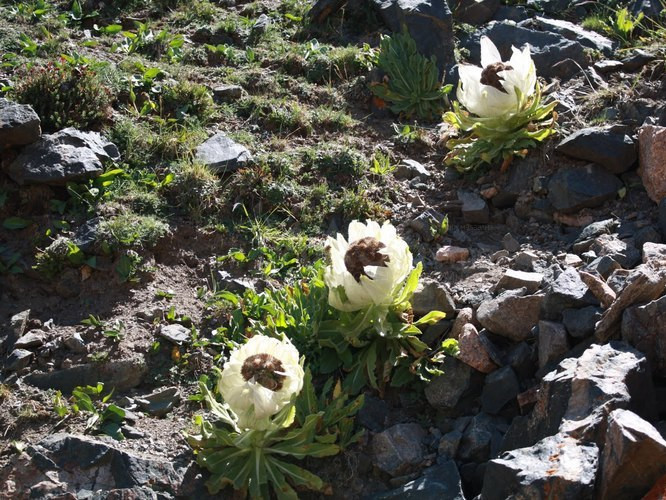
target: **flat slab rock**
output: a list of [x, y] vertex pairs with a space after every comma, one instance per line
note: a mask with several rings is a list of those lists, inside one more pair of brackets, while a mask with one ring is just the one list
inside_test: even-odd
[[120, 155], [116, 146], [105, 139], [97, 132], [85, 132], [72, 128], [66, 128], [55, 133], [43, 135], [39, 140], [24, 148], [9, 166], [7, 172], [12, 179], [19, 184], [36, 184], [63, 185], [70, 181], [79, 181], [99, 176], [104, 170], [104, 162], [118, 160]]
[[433, 466], [425, 470], [419, 478], [409, 482], [399, 488], [386, 492], [365, 497], [365, 500], [431, 500], [435, 499], [442, 500], [465, 500], [460, 477], [456, 464], [453, 460], [449, 460], [440, 465]]
[[489, 461], [486, 469], [481, 496], [484, 500], [503, 500], [509, 498], [549, 498], [585, 500], [594, 498], [594, 487], [599, 459], [599, 449], [595, 443], [585, 443], [561, 434], [544, 438], [529, 448], [523, 448], [504, 453], [498, 458]]
[[578, 130], [561, 141], [555, 150], [571, 157], [593, 162], [603, 167], [613, 174], [620, 174], [630, 169], [638, 157], [636, 145], [627, 131], [623, 128], [612, 126], [605, 126], [601, 127], [591, 127]]
[[233, 172], [244, 166], [252, 160], [252, 155], [248, 149], [234, 141], [224, 133], [218, 133], [213, 136], [197, 147], [195, 155], [196, 160], [206, 165], [214, 172], [218, 173]]

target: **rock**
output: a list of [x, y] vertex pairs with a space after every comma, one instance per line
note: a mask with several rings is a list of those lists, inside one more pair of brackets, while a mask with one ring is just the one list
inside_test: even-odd
[[615, 270], [623, 268], [618, 262], [608, 255], [604, 255], [604, 256], [596, 258], [586, 266], [586, 270], [590, 272], [595, 272], [605, 279], [609, 279], [608, 278]]
[[504, 274], [495, 287], [496, 290], [526, 288], [528, 293], [533, 293], [538, 290], [544, 278], [543, 274], [518, 271], [509, 269]]
[[500, 6], [500, 0], [462, 0], [456, 3], [453, 13], [454, 19], [460, 22], [475, 25], [481, 25], [491, 20]]
[[48, 335], [46, 332], [36, 329], [38, 330], [32, 330], [28, 332], [22, 336], [15, 342], [14, 347], [21, 349], [26, 349], [38, 347], [42, 346], [48, 339]]
[[548, 498], [591, 500], [594, 496], [594, 487], [599, 458], [599, 450], [596, 444], [581, 442], [573, 438], [558, 434], [543, 439], [530, 447], [507, 452], [489, 462], [484, 477], [481, 497], [485, 500], [503, 500], [509, 498], [541, 499]]
[[666, 376], [666, 320], [666, 295], [645, 305], [629, 307], [623, 312], [621, 327], [622, 339], [644, 353], [651, 363], [656, 374], [660, 376]]
[[477, 310], [477, 318], [483, 327], [494, 333], [515, 341], [521, 341], [529, 337], [532, 328], [539, 321], [540, 310], [544, 297], [543, 295], [526, 295], [526, 289], [506, 291], [494, 299], [482, 303]]
[[598, 301], [581, 279], [577, 271], [573, 268], [568, 268], [556, 278], [547, 289], [543, 305], [544, 317], [547, 319], [558, 319], [564, 309], [573, 308], [579, 308], [591, 305], [597, 305]]
[[472, 370], [468, 365], [456, 359], [446, 356], [442, 370], [445, 372], [445, 375], [437, 376], [428, 383], [425, 389], [425, 395], [430, 405], [439, 410], [446, 410], [454, 408], [464, 393], [469, 388]]
[[608, 428], [600, 468], [600, 498], [621, 500], [631, 498], [642, 498], [662, 475], [666, 474], [666, 441], [652, 425], [631, 411], [620, 409], [611, 412], [608, 421]]
[[467, 260], [469, 257], [469, 249], [453, 246], [447, 246], [440, 247], [437, 252], [435, 257], [437, 261], [445, 263], [450, 263]]
[[643, 252], [642, 263], [655, 262], [661, 262], [660, 267], [666, 267], [666, 244], [653, 243], [651, 242], [646, 242], [643, 246]]
[[162, 325], [159, 330], [159, 336], [177, 345], [189, 344], [191, 340], [191, 330], [179, 324], [171, 324], [169, 325]]
[[449, 460], [441, 464], [427, 468], [419, 478], [409, 482], [399, 488], [385, 492], [363, 497], [367, 500], [429, 500], [433, 499], [448, 500], [465, 500], [460, 477], [456, 464], [453, 460]]
[[516, 252], [520, 250], [520, 244], [510, 233], [506, 233], [502, 239], [502, 245], [505, 250], [512, 253]]
[[608, 308], [616, 298], [616, 293], [600, 278], [594, 275], [584, 271], [579, 271], [579, 275], [581, 279], [587, 286], [592, 293], [599, 301], [603, 309]]
[[536, 350], [532, 348], [525, 342], [521, 342], [511, 348], [505, 356], [505, 364], [509, 366], [513, 369], [520, 379], [525, 379], [532, 378], [536, 370], [538, 359]]
[[256, 36], [264, 33], [272, 23], [271, 19], [264, 13], [259, 16], [254, 23], [251, 29], [251, 35]]
[[498, 414], [506, 404], [514, 400], [520, 391], [519, 381], [513, 369], [509, 366], [505, 366], [489, 374], [486, 378], [481, 397], [482, 412], [493, 414]]
[[459, 353], [457, 357], [462, 362], [483, 373], [490, 373], [497, 369], [497, 365], [492, 360], [484, 345], [480, 339], [479, 334], [473, 324], [467, 323], [462, 328], [458, 341]]
[[458, 339], [463, 330], [463, 327], [467, 324], [472, 322], [473, 316], [473, 309], [468, 307], [459, 310], [451, 329], [450, 338]]
[[538, 324], [538, 351], [539, 367], [542, 368], [550, 363], [558, 361], [568, 352], [570, 347], [567, 336], [567, 332], [563, 324], [550, 321], [541, 320]]
[[213, 90], [213, 95], [214, 99], [218, 102], [232, 102], [237, 100], [242, 97], [243, 89], [241, 86], [232, 84], [223, 84], [216, 86]]
[[93, 253], [92, 252], [98, 241], [100, 234], [99, 235], [100, 223], [104, 220], [100, 217], [94, 217], [89, 219], [81, 226], [77, 229], [71, 241], [78, 246], [81, 251]]
[[619, 189], [623, 186], [622, 181], [602, 167], [592, 164], [581, 167], [567, 167], [557, 170], [550, 180], [548, 186], [548, 199], [555, 210], [565, 214], [573, 213], [585, 208], [594, 208], [602, 205], [607, 201], [615, 198]]
[[502, 437], [498, 424], [497, 418], [483, 413], [479, 413], [473, 417], [463, 434], [458, 451], [458, 456], [462, 461], [473, 462], [484, 462], [498, 451], [501, 443]]
[[82, 354], [87, 353], [87, 348], [85, 343], [79, 332], [75, 332], [70, 335], [63, 337], [63, 344], [71, 351], [75, 353]]
[[438, 447], [438, 455], [447, 459], [451, 459], [455, 458], [461, 440], [463, 435], [461, 431], [454, 429], [441, 437]]
[[558, 367], [543, 378], [538, 390], [536, 405], [529, 416], [515, 418], [505, 436], [502, 448], [508, 450], [531, 446], [542, 439], [560, 432], [568, 434], [575, 438], [592, 441], [602, 446], [606, 417], [610, 411], [620, 408], [629, 409], [648, 419], [654, 416], [654, 391], [647, 360], [643, 354], [623, 342], [613, 342], [603, 345], [594, 344], [587, 348], [579, 358], [570, 357], [563, 360]]
[[630, 72], [637, 71], [647, 64], [655, 60], [657, 56], [653, 53], [640, 49], [634, 49], [629, 55], [621, 60], [623, 64], [622, 70]]
[[446, 0], [371, 0], [371, 4], [377, 8], [382, 19], [393, 33], [401, 33], [405, 27], [416, 43], [417, 50], [423, 55], [427, 57], [435, 56], [437, 65], [440, 72], [439, 76], [442, 77], [446, 68], [455, 64], [454, 51], [453, 24], [453, 17]]
[[463, 202], [462, 211], [463, 221], [468, 224], [486, 224], [490, 222], [490, 212], [488, 207], [486, 201], [477, 194], [472, 192], [459, 190], [457, 194], [459, 200]]
[[434, 310], [445, 312], [449, 316], [456, 311], [455, 303], [448, 289], [445, 285], [434, 280], [424, 279], [420, 283], [413, 296], [411, 302], [413, 311], [416, 316], [422, 316]]
[[220, 173], [233, 172], [245, 166], [253, 160], [252, 156], [248, 149], [241, 145], [235, 142], [225, 134], [220, 132], [210, 138], [196, 148], [195, 156], [195, 160], [209, 167], [213, 172]]
[[638, 157], [635, 143], [624, 127], [611, 126], [591, 127], [578, 130], [561, 141], [555, 150], [571, 157], [596, 163], [614, 174], [620, 174], [630, 169], [636, 161]]
[[30, 309], [27, 309], [12, 316], [9, 321], [9, 330], [6, 335], [4, 334], [0, 334], [0, 352], [4, 351], [4, 347], [8, 346], [12, 346], [17, 339], [25, 333], [30, 315]]
[[634, 235], [634, 246], [639, 249], [643, 247], [645, 243], [662, 244], [662, 240], [660, 231], [656, 226], [652, 225], [648, 225], [639, 229]]
[[529, 251], [524, 251], [518, 253], [513, 259], [515, 266], [521, 269], [534, 270], [534, 265], [539, 259], [538, 255], [533, 252]]
[[385, 429], [387, 417], [390, 413], [391, 408], [386, 401], [377, 397], [370, 395], [366, 395], [364, 404], [359, 411], [356, 418], [358, 423], [374, 432], [380, 432]]
[[551, 19], [537, 16], [534, 20], [534, 24], [540, 29], [552, 33], [557, 33], [570, 40], [575, 41], [586, 47], [600, 52], [607, 56], [611, 55], [616, 45], [612, 40], [594, 31], [586, 30], [571, 22], [558, 19]]
[[424, 460], [424, 450], [423, 441], [427, 434], [420, 425], [413, 423], [395, 425], [378, 434], [374, 435], [370, 445], [374, 464], [377, 468], [393, 477], [410, 472]]
[[140, 385], [144, 377], [148, 372], [148, 368], [143, 357], [137, 356], [117, 360], [113, 360], [103, 363], [93, 363], [73, 366], [69, 368], [46, 373], [42, 372], [32, 372], [24, 378], [25, 382], [42, 389], [54, 389], [69, 393], [77, 386], [94, 385], [101, 381], [107, 389], [115, 388], [117, 393]]
[[593, 67], [599, 72], [603, 74], [607, 74], [614, 73], [622, 69], [624, 65], [621, 61], [608, 59], [604, 59], [594, 63]]
[[651, 301], [659, 297], [663, 292], [666, 287], [666, 272], [657, 272], [643, 265], [633, 270], [631, 274], [627, 277], [627, 283], [619, 294], [614, 302], [603, 314], [601, 320], [597, 323], [595, 331], [595, 338], [599, 341], [603, 342], [615, 335], [619, 333], [621, 316], [624, 310], [630, 306], [638, 303]]
[[397, 167], [394, 173], [395, 179], [400, 179], [426, 178], [430, 177], [430, 172], [426, 168], [426, 167], [419, 162], [411, 159], [404, 159]]
[[317, 0], [312, 6], [308, 13], [308, 17], [315, 23], [321, 24], [332, 14], [341, 8], [345, 4], [345, 0]]
[[664, 197], [659, 204], [658, 209], [658, 218], [661, 235], [663, 240], [666, 241], [666, 197]]
[[423, 240], [427, 242], [433, 241], [440, 228], [445, 217], [444, 215], [432, 209], [426, 209], [426, 210], [413, 219], [409, 223], [409, 227], [416, 231]]
[[658, 203], [666, 197], [666, 127], [662, 127], [653, 125], [644, 125], [638, 130], [639, 152], [639, 166], [638, 173], [649, 196], [654, 202]]
[[24, 349], [14, 349], [5, 360], [5, 371], [19, 371], [25, 368], [29, 365], [32, 352]]
[[594, 306], [590, 306], [580, 309], [565, 309], [562, 313], [563, 323], [568, 333], [576, 339], [582, 339], [591, 336], [594, 332], [596, 323], [601, 319], [602, 313], [602, 309]]
[[120, 160], [120, 155], [116, 146], [105, 140], [98, 132], [84, 132], [71, 128], [66, 128], [55, 133], [42, 135], [40, 139], [26, 147], [22, 151], [9, 166], [7, 172], [12, 179], [19, 184], [38, 184], [63, 185], [71, 181], [81, 181], [99, 176], [104, 171], [104, 162]]
[[[480, 37], [484, 35], [492, 39], [505, 61], [511, 53], [511, 45], [520, 48], [526, 44], [530, 44], [531, 54], [537, 70], [537, 74], [545, 78], [550, 78], [556, 75], [553, 66], [557, 63], [566, 59], [571, 59], [576, 62], [575, 72], [579, 72], [579, 67], [584, 67], [588, 65], [585, 55], [585, 48], [581, 43], [569, 40], [559, 34], [548, 32], [539, 31], [507, 22], [491, 22], [484, 28], [474, 33], [463, 43], [463, 47], [470, 51], [470, 60], [476, 63], [480, 60]], [[570, 77], [572, 73], [559, 76]]]
[[609, 256], [623, 267], [628, 268], [633, 267], [641, 261], [641, 254], [639, 250], [635, 248], [631, 242], [627, 242], [618, 238], [614, 235], [601, 235], [593, 240], [590, 248], [597, 256]]
[[0, 151], [16, 146], [23, 146], [32, 143], [38, 139], [41, 133], [40, 120], [37, 114], [29, 105], [19, 104], [0, 97]]
[[135, 400], [139, 407], [150, 415], [156, 417], [162, 417], [169, 413], [180, 401], [181, 396], [177, 387], [169, 387], [171, 388], [162, 389], [140, 398], [136, 398]]

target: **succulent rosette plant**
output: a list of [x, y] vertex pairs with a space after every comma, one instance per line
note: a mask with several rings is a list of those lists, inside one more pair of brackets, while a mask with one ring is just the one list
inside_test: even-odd
[[461, 137], [447, 141], [447, 147], [451, 150], [444, 161], [462, 171], [473, 169], [483, 163], [490, 163], [503, 159], [502, 169], [507, 168], [514, 156], [524, 157], [530, 148], [554, 133], [557, 115], [554, 111], [557, 102], [543, 103], [534, 63], [531, 57], [529, 45], [520, 50], [512, 46], [512, 55], [508, 61], [503, 61], [497, 48], [489, 38], [484, 36], [480, 39], [481, 51], [481, 66], [461, 64], [458, 68], [460, 81], [457, 93], [458, 101], [453, 103], [453, 110], [444, 114], [444, 121], [453, 127]]
[[293, 397], [302, 390], [304, 372], [299, 359], [299, 354], [295, 347], [287, 340], [281, 340], [257, 334], [239, 348], [233, 351], [225, 364], [218, 382], [218, 389], [224, 400], [238, 417], [238, 427], [264, 431], [269, 426], [270, 418], [290, 403]]

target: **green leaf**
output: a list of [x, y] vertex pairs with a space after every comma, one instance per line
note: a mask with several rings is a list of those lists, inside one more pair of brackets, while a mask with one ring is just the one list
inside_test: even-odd
[[414, 321], [414, 325], [426, 325], [424, 324], [430, 325], [434, 324], [440, 321], [446, 317], [446, 313], [439, 311], [431, 311], [425, 315], [415, 322]]
[[8, 217], [3, 222], [3, 226], [5, 229], [12, 230], [23, 229], [28, 227], [33, 223], [30, 220], [19, 217]]

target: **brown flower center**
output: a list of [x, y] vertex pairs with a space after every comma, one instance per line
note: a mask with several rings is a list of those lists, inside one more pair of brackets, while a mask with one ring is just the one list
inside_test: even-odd
[[270, 354], [261, 353], [250, 356], [245, 360], [241, 369], [241, 374], [246, 381], [253, 379], [264, 387], [273, 391], [277, 391], [281, 389], [285, 378], [284, 369], [281, 361]]
[[382, 267], [387, 267], [387, 264], [390, 260], [388, 256], [378, 252], [387, 246], [373, 237], [366, 237], [351, 243], [344, 257], [344, 262], [347, 269], [359, 283], [361, 275], [368, 276], [364, 269], [367, 265]]
[[480, 83], [482, 84], [491, 86], [507, 94], [507, 92], [502, 85], [501, 82], [504, 79], [498, 75], [498, 72], [506, 70], [512, 70], [513, 68], [509, 65], [505, 64], [501, 62], [497, 62], [489, 65], [484, 68], [481, 74]]

